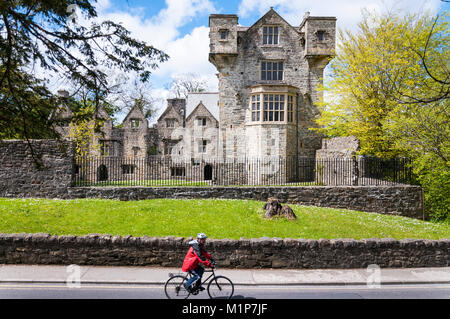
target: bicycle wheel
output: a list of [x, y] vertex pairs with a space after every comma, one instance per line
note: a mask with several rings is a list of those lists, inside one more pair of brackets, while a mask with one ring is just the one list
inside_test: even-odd
[[211, 299], [229, 299], [233, 296], [234, 290], [234, 286], [231, 280], [228, 278], [224, 276], [217, 276], [210, 280], [210, 281], [207, 288], [208, 294], [209, 295]]
[[168, 299], [187, 299], [190, 294], [186, 289], [185, 290], [184, 284], [186, 281], [186, 276], [177, 275], [168, 279], [165, 285], [165, 293]]

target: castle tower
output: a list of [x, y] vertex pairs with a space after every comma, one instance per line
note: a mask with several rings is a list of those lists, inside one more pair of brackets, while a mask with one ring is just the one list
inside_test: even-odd
[[335, 43], [335, 17], [312, 17], [306, 14], [299, 27], [291, 26], [272, 8], [251, 27], [238, 26], [238, 16], [214, 14], [209, 18], [210, 34], [210, 50], [209, 61], [218, 69], [219, 87], [219, 112], [220, 148], [222, 152], [222, 158], [249, 157], [268, 158], [296, 156], [314, 156], [315, 150], [321, 148], [321, 137], [308, 129], [316, 126], [314, 120], [318, 113], [315, 103], [321, 98], [316, 86], [322, 82], [323, 70], [334, 53]]

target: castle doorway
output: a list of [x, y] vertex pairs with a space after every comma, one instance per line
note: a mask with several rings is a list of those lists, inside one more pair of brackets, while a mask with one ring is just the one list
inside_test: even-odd
[[211, 165], [207, 164], [206, 166], [205, 164], [204, 171], [204, 180], [212, 180], [213, 170]]
[[106, 166], [102, 164], [102, 165], [99, 166], [97, 170], [97, 180], [100, 181], [104, 181], [108, 180], [108, 170]]

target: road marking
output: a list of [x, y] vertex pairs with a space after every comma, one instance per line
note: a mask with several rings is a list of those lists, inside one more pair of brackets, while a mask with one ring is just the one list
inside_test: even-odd
[[[407, 285], [401, 286], [381, 285], [381, 288], [376, 288], [349, 286], [339, 286], [317, 287], [279, 287], [273, 286], [243, 287], [235, 288], [235, 290], [295, 290], [300, 292], [307, 290], [364, 290], [370, 291], [385, 290], [425, 289], [450, 289], [450, 285], [446, 286], [435, 286], [431, 285], [425, 286], [411, 286]], [[127, 286], [123, 284], [121, 285], [82, 285], [78, 288], [72, 288], [63, 284], [59, 285], [35, 285], [31, 284], [5, 285], [0, 284], [0, 290], [11, 290], [18, 289], [16, 290], [31, 289], [67, 289], [71, 290], [84, 289], [164, 289], [164, 285], [150, 285], [146, 286], [132, 285]]]
[[69, 287], [65, 285], [41, 285], [43, 286], [37, 285], [0, 285], [0, 290], [13, 289], [47, 289], [51, 288], [75, 290], [80, 289], [161, 289], [165, 286], [113, 286], [91, 285], [82, 285], [78, 288], [79, 287]]

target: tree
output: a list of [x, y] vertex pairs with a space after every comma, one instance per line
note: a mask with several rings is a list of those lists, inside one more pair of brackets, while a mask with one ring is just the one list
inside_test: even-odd
[[441, 93], [449, 91], [448, 84], [443, 85], [435, 81], [427, 72], [421, 53], [427, 48], [426, 60], [429, 68], [440, 77], [448, 78], [448, 23], [443, 19], [435, 27], [432, 40], [427, 42], [434, 20], [428, 15], [408, 15], [402, 18], [395, 14], [376, 15], [365, 12], [363, 21], [358, 24], [359, 29], [356, 34], [341, 31], [339, 35], [338, 56], [331, 62], [331, 79], [326, 87], [332, 97], [330, 101], [320, 103], [321, 113], [318, 123], [323, 127], [319, 130], [329, 136], [346, 135], [355, 135], [360, 139], [362, 153], [388, 157], [401, 153], [395, 142], [395, 137], [392, 133], [392, 125], [388, 125], [395, 121], [400, 109], [399, 105], [411, 104], [413, 98], [417, 105], [430, 109], [447, 100], [448, 96]]
[[366, 12], [357, 33], [341, 32], [336, 58], [331, 64], [332, 75], [330, 81], [325, 88], [330, 90], [331, 100], [320, 102], [321, 115], [317, 122], [322, 126], [319, 130], [329, 136], [355, 135], [361, 141], [361, 153], [386, 157], [404, 155], [412, 158], [418, 180], [424, 188], [427, 208], [436, 218], [445, 219], [449, 210], [450, 186], [448, 180], [450, 173], [449, 159], [450, 141], [449, 113], [450, 75], [448, 62], [450, 62], [448, 12], [434, 18], [426, 14], [418, 15], [407, 15], [403, 18], [396, 14], [387, 13], [380, 16]]
[[[63, 74], [76, 93], [83, 91], [96, 108], [110, 93], [111, 84], [106, 69], [115, 70], [119, 72], [136, 72], [141, 82], [148, 81], [151, 71], [169, 58], [166, 54], [150, 45], [132, 38], [129, 31], [119, 24], [111, 21], [96, 22], [97, 13], [89, 0], [62, 0], [58, 1], [40, 0], [31, 1], [23, 0], [2, 0], [0, 6], [0, 138], [42, 138], [56, 136], [54, 129], [56, 119], [52, 117], [58, 104], [55, 96], [47, 87], [49, 79], [56, 74]], [[72, 24], [73, 10], [67, 10], [75, 7], [79, 9], [89, 25]], [[39, 76], [34, 73], [34, 66], [38, 66], [43, 70]]]
[[138, 106], [148, 120], [152, 119], [155, 115], [157, 110], [156, 105], [157, 98], [156, 100], [151, 94], [152, 88], [150, 83], [139, 83], [135, 81], [132, 87], [128, 92], [124, 92], [121, 97], [120, 100], [121, 103], [128, 111], [135, 106]]
[[207, 87], [206, 81], [191, 73], [180, 75], [173, 80], [169, 86], [170, 93], [176, 98], [187, 98], [189, 93], [198, 92], [202, 92], [206, 91]]

